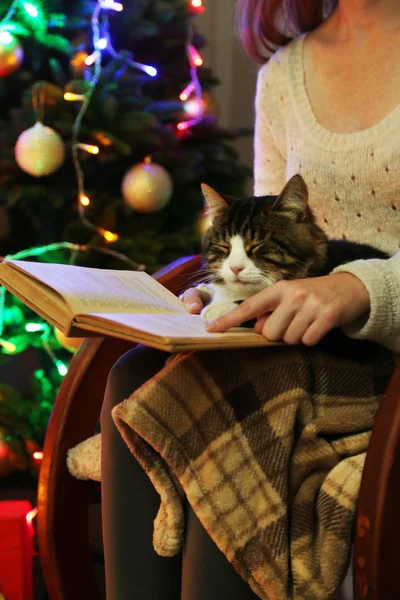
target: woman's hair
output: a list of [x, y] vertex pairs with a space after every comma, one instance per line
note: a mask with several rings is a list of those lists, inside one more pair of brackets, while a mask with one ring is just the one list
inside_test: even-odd
[[287, 44], [294, 36], [314, 29], [321, 24], [328, 14], [336, 7], [338, 0], [237, 0], [236, 21], [240, 37], [245, 49], [252, 59], [262, 63], [266, 61], [266, 52], [271, 53], [275, 51], [277, 47]]

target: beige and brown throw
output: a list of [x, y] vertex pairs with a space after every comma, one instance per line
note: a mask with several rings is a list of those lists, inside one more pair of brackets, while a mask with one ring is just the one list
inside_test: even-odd
[[184, 494], [213, 540], [259, 597], [265, 600], [327, 600], [345, 576], [350, 556], [353, 519], [365, 456], [376, 411], [394, 368], [391, 352], [378, 348], [362, 363], [334, 357], [315, 348], [276, 347], [238, 352], [207, 352], [180, 356], [113, 411], [113, 417], [125, 440], [148, 474], [161, 497], [160, 509], [155, 521], [154, 546], [159, 555], [170, 556], [178, 552], [182, 544], [184, 523], [183, 504]]

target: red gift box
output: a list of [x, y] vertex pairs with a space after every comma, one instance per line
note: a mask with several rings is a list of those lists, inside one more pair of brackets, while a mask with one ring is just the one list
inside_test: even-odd
[[7, 600], [33, 600], [33, 530], [31, 522], [26, 518], [32, 507], [28, 501], [0, 501], [0, 591]]

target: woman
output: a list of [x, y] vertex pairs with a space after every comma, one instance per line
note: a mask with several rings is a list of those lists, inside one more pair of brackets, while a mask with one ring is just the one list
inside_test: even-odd
[[[255, 191], [257, 195], [278, 193], [291, 175], [300, 172], [309, 186], [311, 206], [329, 236], [347, 238], [374, 244], [393, 255], [388, 261], [357, 261], [326, 277], [277, 284], [245, 302], [227, 316], [210, 325], [211, 330], [222, 330], [256, 316], [258, 330], [269, 339], [314, 346], [331, 328], [342, 326], [349, 336], [376, 341], [395, 353], [400, 353], [400, 314], [398, 308], [400, 289], [400, 238], [398, 164], [400, 153], [400, 7], [397, 0], [340, 0], [327, 7], [327, 19], [322, 18], [322, 0], [293, 0], [288, 3], [288, 15], [297, 32], [310, 32], [291, 43], [275, 29], [274, 23], [282, 4], [281, 0], [240, 0], [239, 11], [243, 39], [250, 54], [258, 60], [261, 46], [284, 45], [260, 71], [257, 85], [255, 149]], [[141, 348], [130, 352], [119, 361], [110, 374], [102, 416], [103, 457], [102, 468], [103, 519], [108, 600], [210, 600], [223, 598], [248, 599], [257, 598], [210, 539], [191, 508], [187, 504], [184, 554], [166, 560], [155, 554], [152, 545], [153, 520], [159, 506], [159, 498], [147, 477], [121, 438], [111, 418], [111, 409], [164, 367], [166, 354]], [[202, 305], [201, 291], [191, 288], [183, 297], [188, 310], [199, 313]]]

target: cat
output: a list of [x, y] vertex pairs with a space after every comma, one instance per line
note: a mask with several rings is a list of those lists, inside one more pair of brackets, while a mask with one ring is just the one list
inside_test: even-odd
[[280, 280], [305, 278], [327, 275], [337, 266], [359, 259], [388, 258], [387, 254], [371, 246], [343, 240], [329, 240], [326, 234], [317, 224], [313, 213], [308, 204], [308, 191], [306, 183], [300, 175], [294, 175], [278, 196], [253, 197], [237, 199], [219, 193], [202, 183], [202, 191], [211, 216], [211, 225], [204, 235], [202, 245], [206, 267], [212, 278], [212, 283], [206, 286], [213, 298], [202, 310], [201, 317], [207, 323], [234, 308], [242, 301]]

